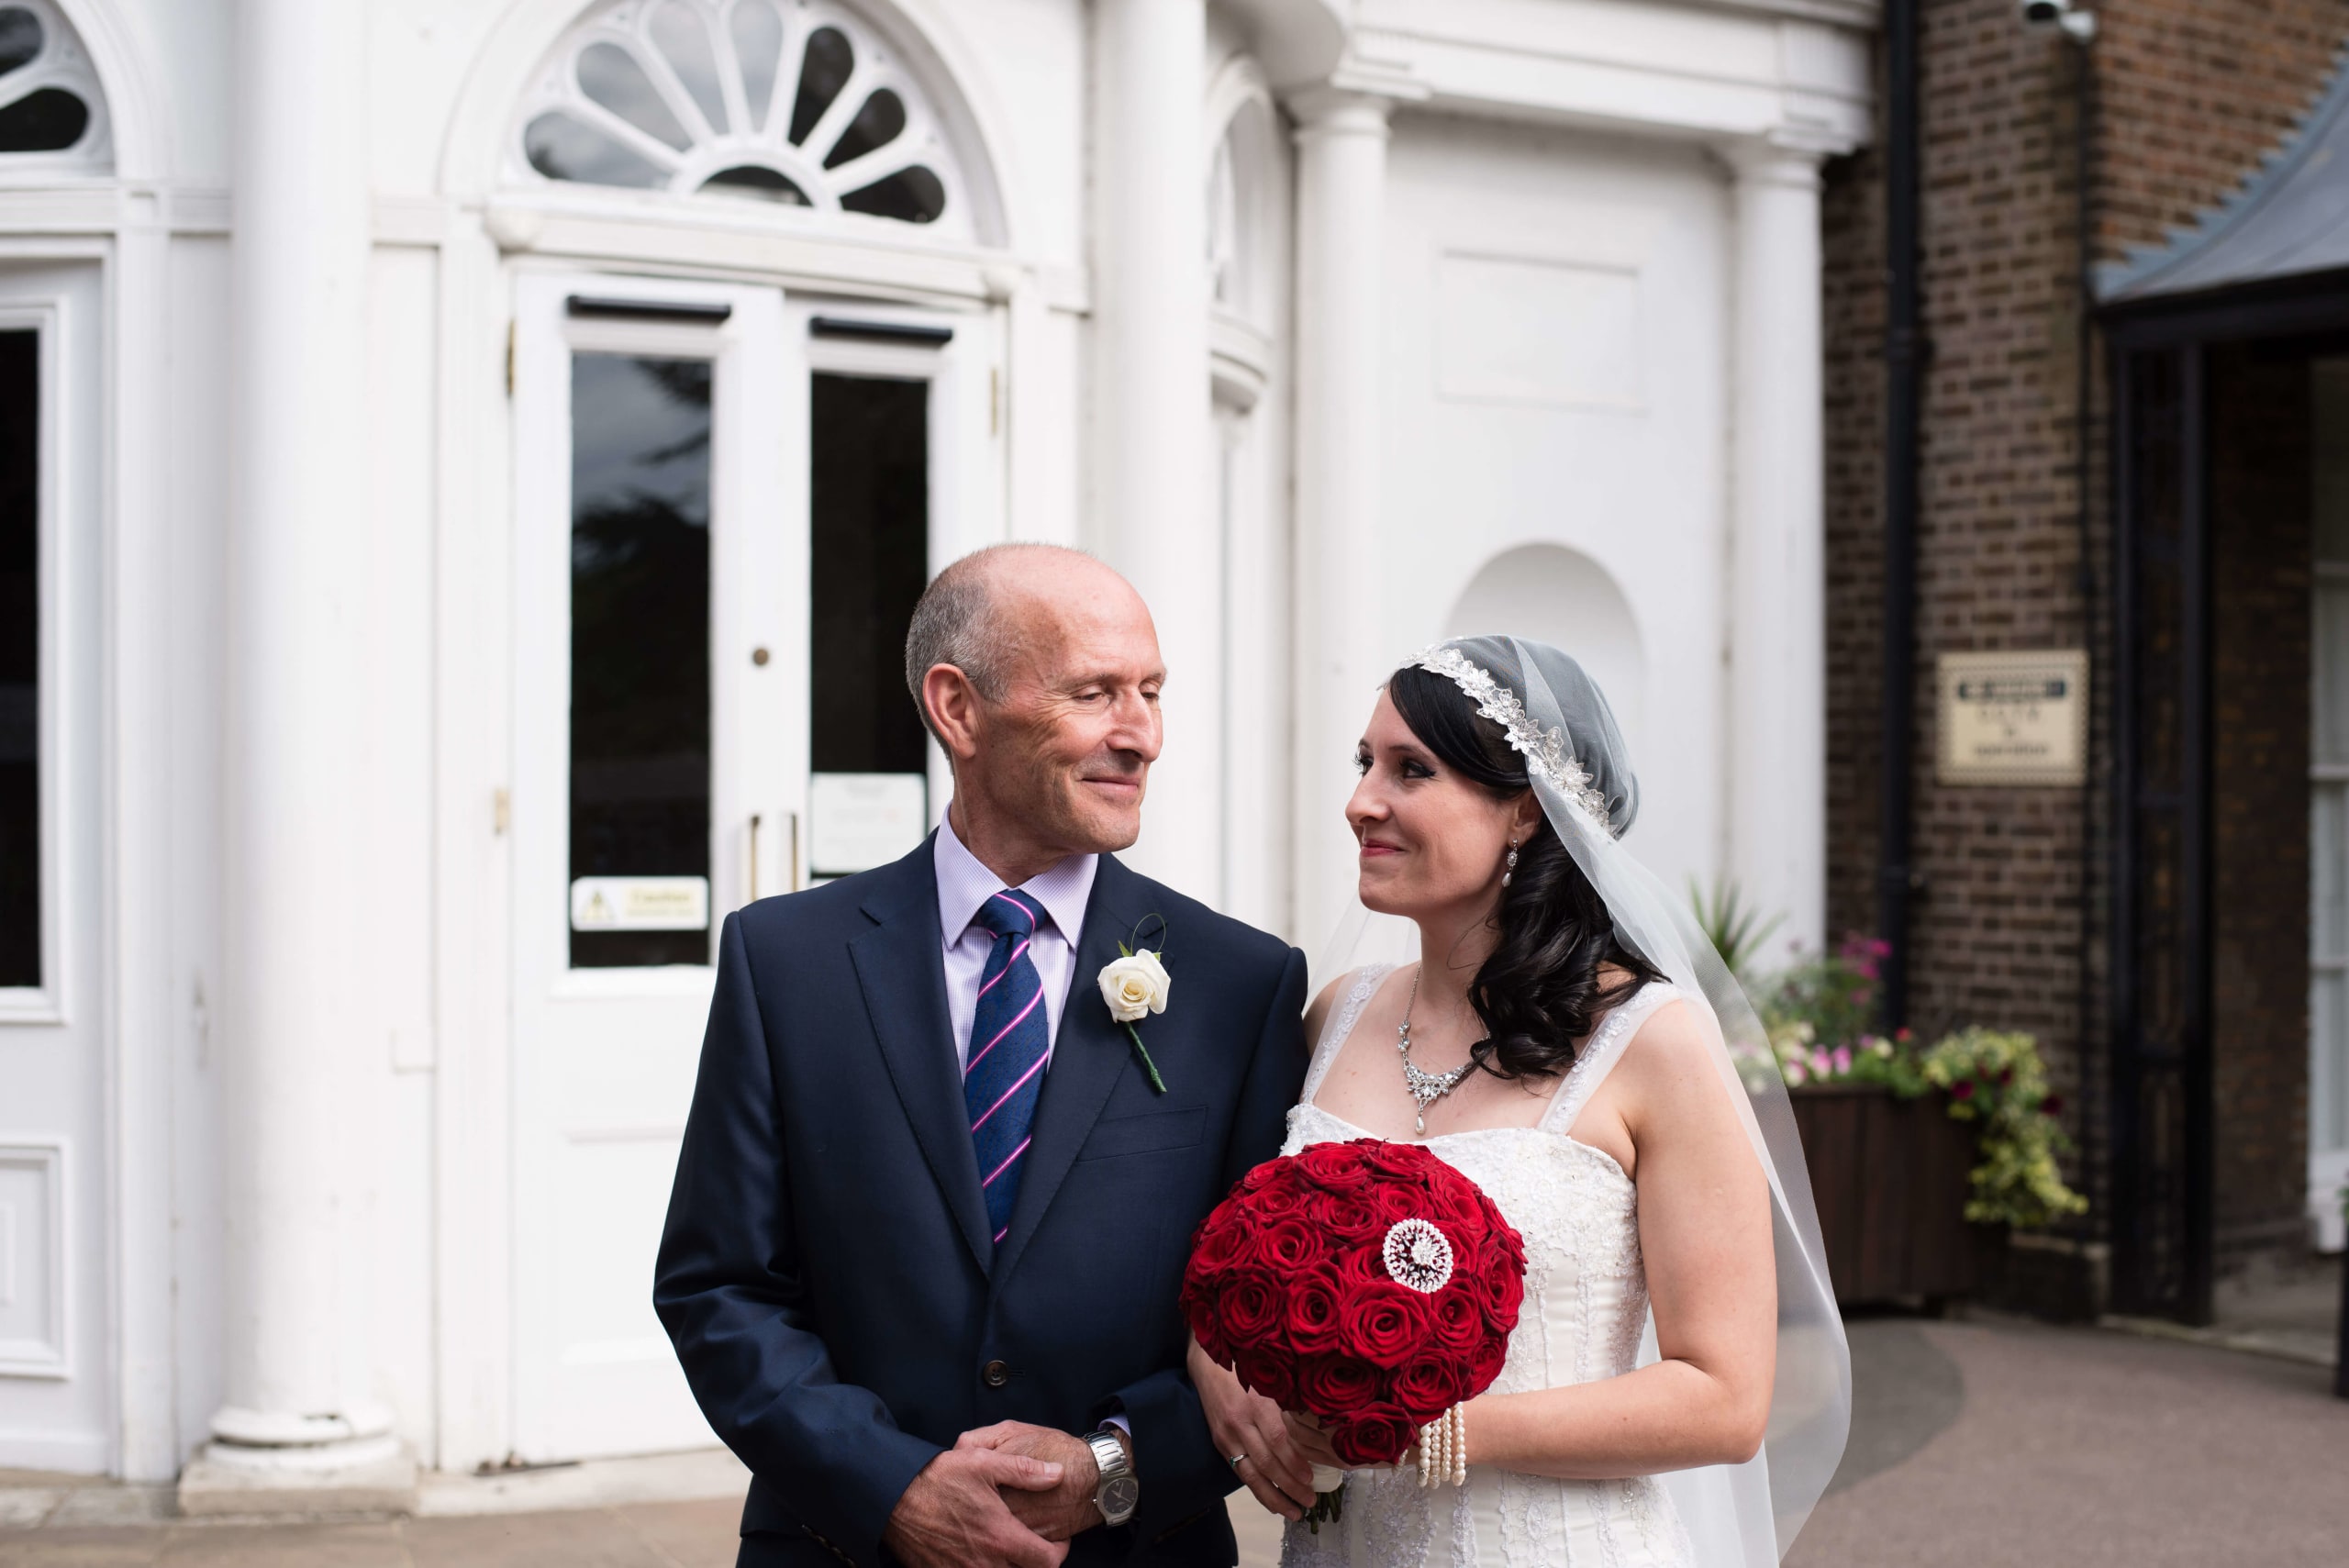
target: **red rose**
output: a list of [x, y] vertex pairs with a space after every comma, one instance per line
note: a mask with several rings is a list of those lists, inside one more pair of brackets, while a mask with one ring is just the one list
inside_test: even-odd
[[1280, 1219], [1264, 1229], [1259, 1236], [1254, 1259], [1259, 1264], [1284, 1275], [1310, 1266], [1322, 1257], [1327, 1249], [1303, 1213]]
[[1442, 1290], [1430, 1298], [1431, 1308], [1431, 1341], [1436, 1347], [1455, 1356], [1470, 1354], [1480, 1346], [1487, 1335], [1486, 1312], [1479, 1293], [1463, 1282]]
[[1233, 1265], [1247, 1250], [1247, 1242], [1253, 1227], [1227, 1205], [1212, 1215], [1195, 1239], [1193, 1253], [1186, 1273], [1195, 1277], [1209, 1277]]
[[1333, 1274], [1340, 1284], [1342, 1294], [1353, 1294], [1393, 1282], [1383, 1262], [1382, 1243], [1385, 1227], [1381, 1226], [1368, 1240], [1347, 1249], [1334, 1259]]
[[1395, 1464], [1418, 1438], [1418, 1427], [1406, 1413], [1390, 1405], [1375, 1405], [1363, 1409], [1330, 1427], [1328, 1434], [1337, 1456], [1350, 1467]]
[[1372, 1172], [1389, 1178], [1407, 1180], [1424, 1177], [1427, 1163], [1432, 1157], [1413, 1146], [1383, 1140], [1364, 1140], [1348, 1146], [1358, 1151], [1361, 1162]]
[[1282, 1161], [1275, 1160], [1264, 1162], [1249, 1171], [1239, 1182], [1236, 1191], [1242, 1194], [1253, 1194], [1271, 1182], [1283, 1176], [1286, 1167]]
[[1466, 1185], [1439, 1181], [1431, 1183], [1422, 1202], [1422, 1215], [1449, 1232], [1454, 1229], [1484, 1229], [1484, 1218], [1475, 1191]]
[[1341, 1343], [1349, 1351], [1382, 1367], [1393, 1368], [1403, 1364], [1424, 1348], [1430, 1339], [1431, 1317], [1426, 1298], [1417, 1292], [1390, 1282], [1352, 1294], [1341, 1303]]
[[1383, 1234], [1364, 1189], [1348, 1192], [1318, 1192], [1306, 1208], [1307, 1218], [1331, 1240], [1343, 1244], [1369, 1240], [1375, 1234]]
[[1370, 1195], [1370, 1207], [1379, 1221], [1378, 1229], [1382, 1234], [1394, 1224], [1405, 1219], [1428, 1218], [1430, 1205], [1427, 1194], [1414, 1184], [1386, 1182], [1374, 1188]]
[[1312, 1354], [1334, 1349], [1339, 1342], [1341, 1285], [1334, 1272], [1316, 1272], [1291, 1284], [1283, 1324], [1290, 1346], [1298, 1353]]
[[1273, 1401], [1283, 1408], [1294, 1407], [1296, 1397], [1295, 1362], [1288, 1354], [1266, 1347], [1241, 1348], [1237, 1352], [1233, 1369], [1241, 1383], [1255, 1393]]
[[1479, 1392], [1488, 1389], [1498, 1377], [1505, 1364], [1507, 1343], [1507, 1331], [1498, 1331], [1488, 1336], [1468, 1362], [1465, 1380], [1469, 1390]]
[[1455, 1357], [1423, 1354], [1397, 1373], [1389, 1385], [1392, 1400], [1418, 1424], [1425, 1425], [1467, 1396], [1470, 1391], [1465, 1385], [1467, 1367]]
[[1238, 1273], [1225, 1282], [1219, 1303], [1219, 1325], [1222, 1337], [1235, 1351], [1260, 1344], [1279, 1327], [1284, 1295], [1268, 1277], [1253, 1270]]
[[1296, 1382], [1296, 1396], [1303, 1410], [1327, 1422], [1349, 1416], [1375, 1403], [1381, 1390], [1377, 1371], [1365, 1362], [1342, 1353], [1310, 1357], [1300, 1365]]
[[1270, 1181], [1249, 1196], [1249, 1207], [1259, 1222], [1264, 1223], [1300, 1212], [1308, 1191], [1306, 1184], [1297, 1180], [1295, 1171], [1285, 1171], [1279, 1179]]
[[1331, 1192], [1359, 1192], [1370, 1184], [1371, 1174], [1358, 1158], [1359, 1144], [1323, 1143], [1312, 1146], [1297, 1157], [1302, 1175], [1324, 1190]]
[[1495, 1325], [1504, 1333], [1515, 1328], [1523, 1298], [1522, 1262], [1502, 1248], [1487, 1248], [1477, 1284]]

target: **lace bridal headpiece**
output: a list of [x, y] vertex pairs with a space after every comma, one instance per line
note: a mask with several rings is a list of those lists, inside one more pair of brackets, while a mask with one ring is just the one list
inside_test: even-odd
[[1531, 717], [1516, 692], [1497, 682], [1489, 672], [1471, 662], [1457, 644], [1437, 643], [1407, 659], [1404, 667], [1421, 668], [1451, 679], [1475, 704], [1478, 713], [1502, 729], [1513, 748], [1526, 759], [1529, 773], [1552, 784], [1596, 826], [1614, 837], [1629, 827], [1628, 817], [1620, 827], [1613, 823], [1607, 797], [1596, 785], [1590, 773], [1577, 761], [1563, 727], [1544, 728]]

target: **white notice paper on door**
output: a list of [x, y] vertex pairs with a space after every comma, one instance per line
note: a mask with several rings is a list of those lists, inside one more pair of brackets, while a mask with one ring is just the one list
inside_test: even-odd
[[815, 773], [810, 780], [810, 870], [818, 876], [845, 875], [886, 864], [907, 853], [920, 843], [929, 829], [926, 777], [919, 773]]
[[706, 930], [709, 923], [709, 879], [695, 876], [593, 876], [575, 879], [571, 885], [571, 924], [574, 931]]

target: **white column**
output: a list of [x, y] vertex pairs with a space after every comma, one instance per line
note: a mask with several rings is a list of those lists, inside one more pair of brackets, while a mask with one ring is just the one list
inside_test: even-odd
[[1297, 122], [1298, 183], [1297, 254], [1296, 582], [1296, 940], [1317, 960], [1352, 899], [1355, 847], [1341, 814], [1355, 781], [1352, 759], [1391, 650], [1381, 629], [1381, 486], [1384, 206], [1391, 95], [1330, 85], [1294, 95], [1288, 105]]
[[1222, 838], [1218, 674], [1223, 627], [1220, 548], [1213, 513], [1207, 322], [1206, 162], [1203, 128], [1204, 0], [1105, 0], [1097, 8], [1095, 349], [1097, 473], [1089, 538], [1150, 603], [1168, 671], [1165, 751], [1152, 777], [1142, 838], [1130, 858], [1144, 871], [1209, 902], [1219, 901]]
[[364, 969], [351, 917], [362, 792], [354, 775], [364, 595], [365, 307], [370, 238], [364, 7], [309, 0], [239, 0], [237, 9], [232, 250], [231, 496], [225, 745], [225, 952], [220, 1041], [227, 1233], [224, 1252], [226, 1398], [204, 1460], [182, 1479], [182, 1506], [193, 1512], [273, 1511], [332, 1487], [336, 1507], [375, 1507], [398, 1489], [402, 1462], [384, 1411], [368, 1399], [361, 1209], [370, 1184], [368, 1113], [354, 1071], [362, 1044]]
[[1787, 917], [1779, 935], [1815, 946], [1825, 938], [1825, 654], [1823, 529], [1823, 408], [1819, 153], [1757, 141], [1728, 150], [1733, 173], [1735, 240], [1731, 579], [1731, 625], [1728, 798], [1732, 873], [1751, 906]]

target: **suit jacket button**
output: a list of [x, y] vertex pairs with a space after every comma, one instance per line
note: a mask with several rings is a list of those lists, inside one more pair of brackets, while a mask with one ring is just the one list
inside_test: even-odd
[[992, 1360], [983, 1367], [981, 1374], [984, 1383], [989, 1389], [1000, 1389], [1007, 1385], [1010, 1379], [1009, 1369], [1002, 1360]]

